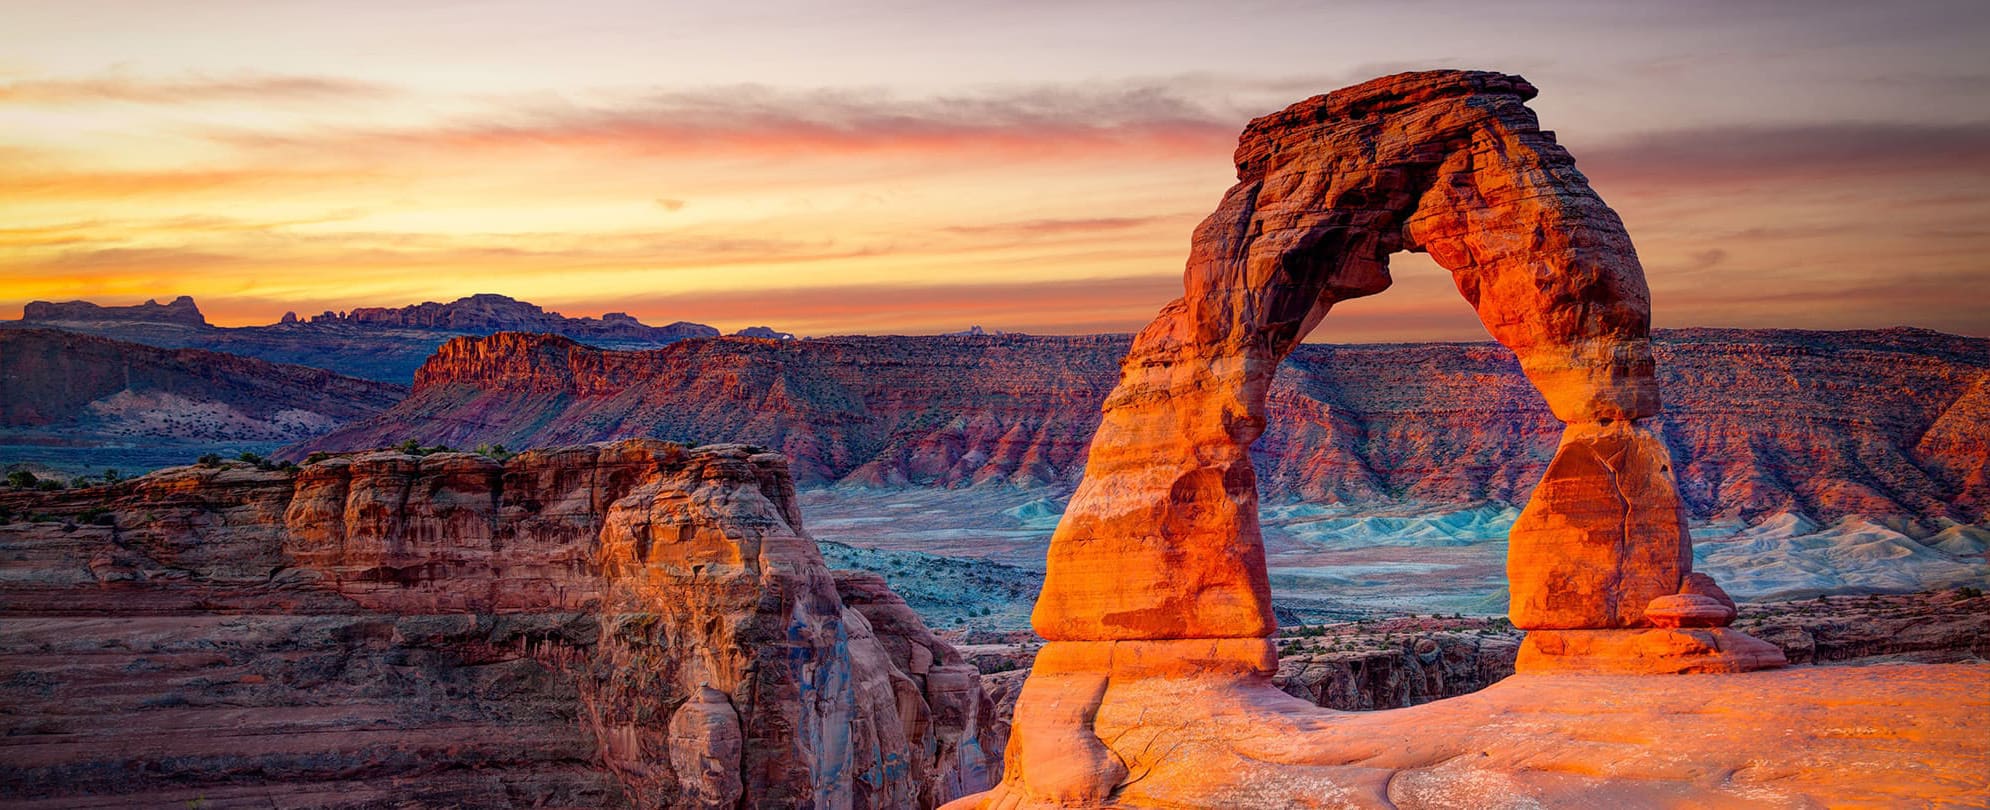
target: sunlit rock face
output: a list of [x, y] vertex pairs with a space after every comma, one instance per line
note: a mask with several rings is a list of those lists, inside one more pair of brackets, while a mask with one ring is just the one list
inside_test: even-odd
[[1039, 633], [1054, 641], [1262, 637], [1274, 627], [1256, 516], [1256, 477], [1247, 448], [1267, 427], [1266, 395], [1277, 365], [1337, 302], [1380, 292], [1388, 286], [1387, 256], [1401, 250], [1428, 251], [1453, 277], [1491, 334], [1519, 357], [1522, 370], [1567, 428], [1555, 460], [1512, 534], [1512, 619], [1523, 628], [1642, 627], [1647, 602], [1676, 592], [1690, 565], [1689, 540], [1667, 449], [1644, 420], [1658, 413], [1646, 285], [1626, 230], [1523, 103], [1536, 91], [1520, 78], [1490, 73], [1432, 72], [1390, 77], [1308, 100], [1249, 124], [1236, 151], [1239, 182], [1196, 230], [1182, 296], [1136, 337], [1094, 439], [1085, 476], [1052, 542], [1046, 583], [1033, 619]]
[[[847, 600], [800, 520], [785, 459], [737, 444], [696, 448], [642, 440], [529, 452], [502, 462], [472, 454], [379, 452], [321, 460], [293, 473], [236, 463], [169, 470], [112, 487], [51, 493], [0, 493], [9, 514], [48, 513], [56, 520], [0, 524], [0, 543], [13, 551], [0, 584], [0, 662], [19, 677], [0, 685], [11, 747], [0, 794], [63, 801], [90, 794], [142, 805], [257, 794], [285, 806], [550, 806], [932, 808], [1000, 776], [981, 751], [1005, 742], [984, 732], [978, 675], [878, 580], [855, 575]], [[246, 709], [258, 719], [240, 728], [232, 717]], [[191, 741], [188, 728], [218, 729]]]

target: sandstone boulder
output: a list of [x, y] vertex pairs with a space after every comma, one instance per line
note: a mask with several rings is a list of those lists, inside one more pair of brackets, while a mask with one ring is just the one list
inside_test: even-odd
[[1723, 604], [1711, 596], [1684, 593], [1655, 598], [1645, 609], [1644, 616], [1655, 626], [1661, 628], [1702, 627], [1724, 627], [1730, 624], [1736, 616], [1735, 608]]

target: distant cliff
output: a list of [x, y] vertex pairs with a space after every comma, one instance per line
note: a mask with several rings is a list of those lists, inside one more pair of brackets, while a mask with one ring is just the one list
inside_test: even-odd
[[[416, 374], [414, 392], [392, 410], [291, 448], [289, 454], [378, 446], [408, 439], [462, 446], [488, 441], [523, 447], [637, 436], [763, 443], [789, 456], [802, 483], [957, 487], [986, 483], [1063, 486], [1075, 481], [1128, 340], [1123, 336], [1046, 337], [1020, 336], [853, 337], [781, 342], [726, 338], [639, 352], [604, 351], [547, 335], [501, 334], [447, 342]], [[1759, 515], [1792, 510], [1827, 519], [1849, 513], [1984, 520], [1990, 509], [1990, 341], [1916, 330], [1840, 332], [1696, 329], [1659, 332], [1656, 349], [1665, 403], [1661, 432], [1683, 465], [1679, 478], [1696, 517]], [[1521, 500], [1540, 475], [1554, 447], [1557, 424], [1504, 350], [1493, 344], [1302, 345], [1273, 384], [1271, 425], [1255, 449], [1261, 487], [1270, 494], [1331, 502], [1451, 504]]]
[[102, 306], [86, 301], [55, 302], [35, 301], [24, 305], [22, 322], [48, 325], [135, 324], [167, 324], [191, 327], [208, 327], [207, 323], [191, 296], [179, 296], [169, 303], [162, 305], [155, 300], [148, 300], [142, 304], [127, 306]]
[[1001, 736], [988, 736], [978, 673], [872, 575], [831, 573], [802, 526], [784, 461], [751, 448], [636, 441], [526, 453], [502, 463], [476, 455], [379, 452], [320, 461], [293, 472], [234, 463], [167, 470], [117, 486], [49, 493], [0, 490], [0, 622], [0, 701], [7, 745], [0, 795], [55, 804], [333, 806], [797, 807], [928, 808], [999, 779]]
[[507, 330], [557, 334], [607, 348], [654, 348], [687, 339], [718, 336], [717, 328], [683, 321], [652, 327], [624, 313], [608, 313], [598, 318], [573, 318], [500, 295], [478, 294], [447, 303], [430, 302], [402, 307], [366, 307], [343, 312], [329, 311], [302, 321], [289, 312], [277, 325], [232, 328], [209, 326], [190, 297], [183, 296], [164, 306], [154, 302], [128, 307], [105, 307], [87, 302], [30, 302], [21, 321], [0, 322], [0, 326], [57, 328], [166, 348], [203, 348], [276, 362], [313, 366], [360, 378], [406, 384], [423, 361], [443, 342], [457, 335], [483, 336]]

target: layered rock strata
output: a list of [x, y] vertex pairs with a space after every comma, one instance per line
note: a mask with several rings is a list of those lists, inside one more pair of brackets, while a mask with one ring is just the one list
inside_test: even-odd
[[986, 760], [978, 675], [876, 581], [864, 580], [848, 603], [801, 524], [784, 459], [749, 448], [632, 441], [524, 454], [502, 463], [470, 454], [371, 453], [316, 462], [293, 474], [236, 464], [173, 469], [114, 487], [3, 497], [11, 513], [37, 519], [0, 526], [9, 559], [0, 589], [7, 733], [0, 747], [0, 793], [55, 805], [157, 803], [261, 796], [287, 806], [365, 806], [403, 801], [459, 806], [932, 807], [1000, 775]]
[[[552, 336], [502, 335], [447, 343], [422, 368], [411, 395], [387, 413], [351, 424], [289, 451], [298, 460], [312, 450], [350, 451], [416, 440], [459, 447], [495, 442], [514, 448], [584, 443], [633, 435], [766, 445], [789, 457], [799, 486], [1068, 487], [1080, 479], [1090, 438], [1131, 341], [1128, 336], [853, 336], [791, 341], [727, 339], [685, 342], [645, 352], [604, 350]], [[1745, 519], [1796, 511], [1825, 523], [1850, 514], [1978, 522], [1990, 518], [1990, 454], [1978, 437], [1990, 434], [1990, 341], [1907, 329], [1858, 331], [1659, 329], [1652, 337], [1665, 411], [1651, 421], [1676, 460], [1682, 499], [1695, 519]], [[1488, 344], [1308, 345], [1294, 348], [1270, 383], [1266, 432], [1251, 447], [1263, 497], [1368, 506], [1395, 503], [1426, 508], [1525, 501], [1551, 461], [1563, 429], [1504, 347]]]

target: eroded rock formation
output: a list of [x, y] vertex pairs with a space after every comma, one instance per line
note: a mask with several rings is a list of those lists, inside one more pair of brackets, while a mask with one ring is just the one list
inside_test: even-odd
[[287, 806], [366, 806], [413, 801], [434, 806], [929, 807], [985, 786], [999, 771], [982, 756], [981, 701], [977, 673], [877, 581], [857, 577], [848, 602], [801, 525], [784, 459], [749, 448], [631, 441], [522, 454], [503, 463], [472, 454], [379, 452], [324, 460], [293, 473], [236, 463], [171, 470], [109, 488], [0, 496], [16, 519], [0, 527], [9, 559], [0, 592], [7, 729], [0, 792], [16, 800], [78, 801], [81, 797], [156, 804], [254, 794]]
[[[1056, 641], [1263, 638], [1274, 629], [1256, 516], [1256, 477], [1248, 447], [1265, 431], [1270, 378], [1286, 356], [1337, 302], [1380, 292], [1388, 286], [1387, 256], [1401, 250], [1427, 251], [1448, 269], [1490, 333], [1518, 356], [1523, 371], [1565, 428], [1559, 450], [1510, 535], [1511, 618], [1524, 629], [1581, 631], [1649, 627], [1644, 611], [1652, 600], [1676, 595], [1690, 567], [1690, 540], [1667, 449], [1645, 421], [1660, 410], [1648, 332], [1649, 302], [1642, 271], [1624, 228], [1524, 105], [1535, 89], [1517, 77], [1486, 73], [1437, 72], [1394, 76], [1305, 101], [1249, 124], [1236, 151], [1239, 182], [1196, 231], [1185, 277], [1186, 291], [1136, 337], [1094, 440], [1085, 475], [1052, 542], [1045, 585], [1033, 619], [1039, 634]], [[1707, 631], [1713, 644], [1684, 664], [1637, 659], [1633, 668], [1699, 669], [1756, 665], [1773, 650], [1731, 633]], [[1522, 665], [1556, 666], [1572, 642], [1538, 648]], [[1674, 655], [1702, 636], [1658, 629]]]
[[[1440, 806], [1616, 800], [1643, 803], [1870, 801], [1885, 795], [1950, 795], [1984, 758], [1955, 751], [1953, 725], [1984, 724], [1983, 667], [1889, 673], [1890, 694], [1873, 698], [1857, 672], [1731, 678], [1714, 683], [1630, 676], [1680, 672], [1737, 673], [1782, 664], [1780, 650], [1725, 627], [1735, 612], [1717, 585], [1691, 573], [1689, 540], [1669, 454], [1646, 420], [1658, 413], [1643, 275], [1623, 228], [1524, 104], [1536, 91], [1516, 76], [1448, 71], [1396, 75], [1302, 102], [1249, 125], [1237, 151], [1239, 182], [1196, 232], [1181, 297], [1136, 338], [1093, 444], [1085, 477], [1054, 537], [1034, 626], [1046, 639], [1016, 703], [1003, 785], [959, 806]], [[1529, 632], [1516, 662], [1521, 675], [1464, 698], [1363, 716], [1328, 713], [1270, 687], [1276, 663], [1249, 445], [1266, 427], [1266, 392], [1279, 361], [1337, 302], [1387, 288], [1386, 256], [1400, 249], [1429, 250], [1566, 426], [1558, 452], [1512, 533], [1512, 621]], [[1913, 750], [1783, 730], [1779, 713], [1858, 715], [1923, 742]], [[1874, 763], [1857, 774], [1803, 765], [1818, 756]], [[1754, 706], [1770, 694], [1777, 705], [1746, 721], [1708, 704]], [[1764, 777], [1701, 778], [1742, 766], [1772, 764]], [[1902, 789], [1892, 769], [1908, 767], [1928, 777]], [[1654, 746], [1653, 740], [1689, 739], [1686, 747]]]

